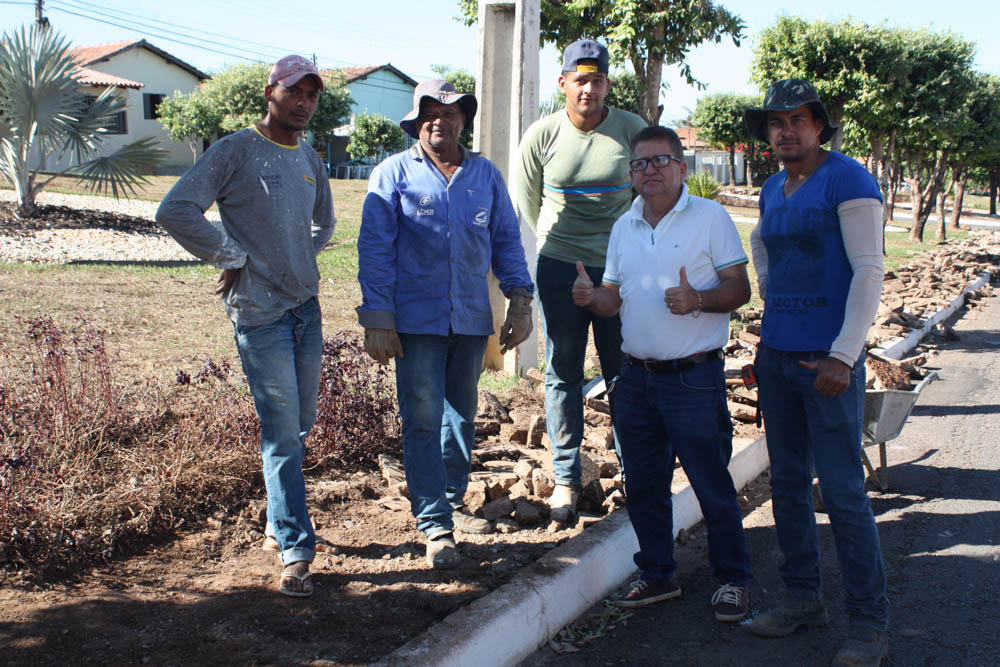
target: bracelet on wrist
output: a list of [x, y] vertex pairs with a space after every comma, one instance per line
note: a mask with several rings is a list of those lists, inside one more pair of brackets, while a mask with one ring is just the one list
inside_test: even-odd
[[702, 311], [703, 304], [703, 300], [701, 292], [696, 292], [698, 299], [698, 303], [697, 308], [692, 314], [693, 318], [698, 318]]

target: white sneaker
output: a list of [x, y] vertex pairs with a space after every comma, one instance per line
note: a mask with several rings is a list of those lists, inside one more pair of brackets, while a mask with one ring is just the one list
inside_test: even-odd
[[573, 487], [566, 485], [556, 485], [552, 494], [549, 500], [550, 512], [551, 518], [562, 523], [566, 523], [576, 516], [576, 507], [579, 496], [579, 492]]

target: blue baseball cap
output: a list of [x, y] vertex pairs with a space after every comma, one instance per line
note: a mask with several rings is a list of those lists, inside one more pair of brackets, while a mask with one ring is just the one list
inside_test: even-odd
[[[599, 73], [609, 74], [609, 56], [607, 48], [592, 39], [581, 39], [568, 45], [564, 50], [562, 72]], [[579, 65], [580, 60], [596, 60], [598, 65], [587, 64]]]

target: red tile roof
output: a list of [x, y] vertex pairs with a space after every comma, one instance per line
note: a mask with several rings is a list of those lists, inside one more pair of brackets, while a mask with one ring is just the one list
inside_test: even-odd
[[141, 89], [145, 84], [127, 79], [95, 70], [81, 67], [76, 70], [74, 76], [80, 84], [85, 85], [99, 87], [109, 87], [113, 86], [121, 88], [128, 88]]
[[695, 128], [689, 127], [680, 127], [675, 129], [683, 145], [686, 150], [691, 150], [708, 148], [708, 144], [705, 142], [697, 138], [697, 134]]
[[142, 39], [139, 40], [130, 40], [106, 44], [78, 47], [71, 49], [71, 56], [82, 69], [134, 48], [143, 48], [188, 72], [203, 82], [210, 77], [196, 68]]
[[82, 66], [86, 66], [105, 58], [118, 53], [136, 45], [143, 40], [129, 40], [120, 42], [105, 44], [79, 47], [72, 49], [71, 54], [75, 62]]
[[330, 75], [343, 76], [345, 84], [363, 80], [373, 73], [382, 70], [386, 70], [395, 74], [401, 79], [415, 87], [418, 83], [416, 81], [389, 63], [376, 66], [363, 66], [320, 70], [321, 75]]

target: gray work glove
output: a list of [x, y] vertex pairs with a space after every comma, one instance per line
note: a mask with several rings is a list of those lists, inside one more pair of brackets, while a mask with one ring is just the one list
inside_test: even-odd
[[500, 330], [499, 341], [501, 348], [501, 353], [506, 353], [527, 339], [532, 330], [532, 310], [531, 306], [532, 298], [524, 295], [514, 294], [510, 298], [505, 321]]
[[387, 365], [392, 358], [404, 356], [399, 338], [395, 330], [382, 328], [365, 328], [364, 348], [366, 353], [379, 364]]

